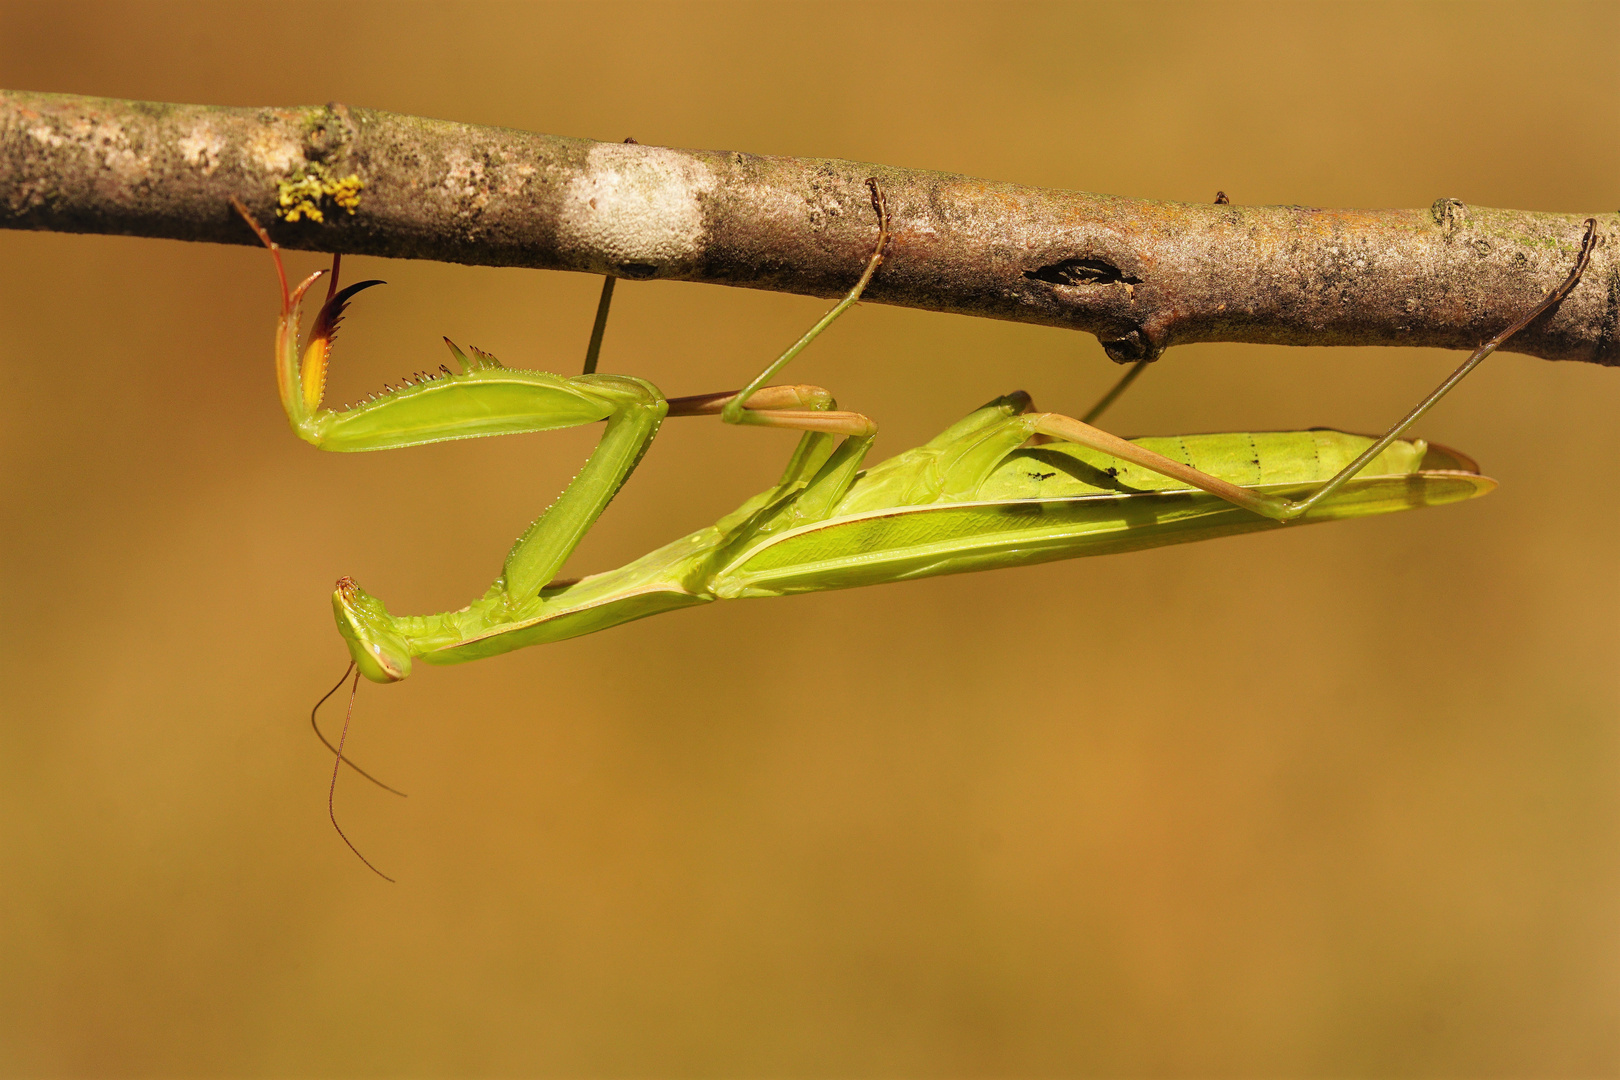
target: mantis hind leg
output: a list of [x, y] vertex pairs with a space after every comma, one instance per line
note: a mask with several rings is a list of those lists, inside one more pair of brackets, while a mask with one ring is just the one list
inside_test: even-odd
[[[1299, 519], [1315, 505], [1334, 494], [1372, 462], [1498, 347], [1564, 299], [1580, 280], [1596, 242], [1596, 219], [1588, 219], [1576, 262], [1565, 278], [1519, 320], [1478, 347], [1446, 380], [1356, 458], [1304, 499], [1295, 500], [1254, 492], [1148, 450], [1071, 417], [1049, 413], [1033, 415], [1033, 432], [1070, 441], [1095, 449], [1215, 495], [1261, 516], [1284, 522]], [[1093, 419], [1125, 385], [1125, 381], [1087, 416]]]

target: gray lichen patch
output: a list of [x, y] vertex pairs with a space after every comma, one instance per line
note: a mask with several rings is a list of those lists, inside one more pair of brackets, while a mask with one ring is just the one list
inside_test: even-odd
[[646, 277], [694, 263], [704, 252], [708, 238], [702, 201], [717, 189], [716, 178], [706, 163], [674, 149], [630, 144], [599, 144], [590, 150], [583, 170], [568, 182], [560, 209], [557, 234], [560, 246], [591, 254], [593, 261], [606, 259], [608, 271], [624, 277]]
[[212, 176], [219, 166], [222, 154], [227, 145], [227, 138], [212, 125], [205, 121], [193, 124], [182, 137], [177, 140], [175, 145], [185, 163], [200, 170], [204, 177]]
[[70, 149], [83, 155], [121, 183], [132, 183], [147, 179], [152, 169], [152, 156], [138, 147], [120, 122], [84, 116], [76, 116], [55, 124], [42, 120], [26, 129], [29, 137], [40, 146], [48, 150]]
[[265, 123], [249, 130], [244, 141], [244, 155], [249, 164], [266, 172], [277, 174], [285, 174], [300, 167], [305, 160], [303, 148], [297, 140], [289, 136], [280, 123]]

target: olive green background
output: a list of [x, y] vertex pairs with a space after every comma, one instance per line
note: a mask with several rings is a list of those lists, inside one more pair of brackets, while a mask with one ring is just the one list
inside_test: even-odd
[[[515, 534], [550, 501], [592, 447], [594, 430], [351, 456], [321, 454], [291, 437], [272, 388], [274, 277], [263, 251], [126, 238], [0, 233], [0, 566], [0, 1072], [7, 1076], [1601, 1076], [1620, 1070], [1619, 372], [1499, 354], [1424, 423], [1421, 433], [1473, 453], [1504, 486], [1487, 500], [1442, 510], [1016, 571], [681, 612], [578, 640], [360, 690], [350, 747], [358, 760], [411, 793], [401, 801], [345, 775], [336, 795], [345, 828], [400, 884], [378, 881], [343, 847], [325, 818], [329, 763], [305, 717], [345, 664], [326, 597], [347, 572], [400, 613], [460, 606], [486, 586]], [[1620, 207], [1620, 9], [1613, 5], [737, 4], [6, 4], [0, 10], [0, 85], [166, 101], [352, 105], [609, 140], [856, 159], [1150, 198], [1369, 207], [1468, 203], [1573, 212]], [[1083, 410], [1117, 373], [1089, 336], [867, 305], [850, 314], [793, 368], [881, 421], [880, 454], [913, 445], [990, 396], [1022, 386], [1046, 409]], [[391, 281], [358, 301], [334, 361], [338, 401], [441, 359], [441, 333], [520, 365], [572, 371], [582, 354], [599, 282], [585, 276], [356, 259], [347, 272]], [[1460, 359], [1438, 351], [1200, 345], [1173, 349], [1109, 418], [1124, 433], [1386, 425]], [[814, 319], [824, 301], [679, 283], [621, 285], [602, 363], [682, 394], [738, 385]], [[775, 477], [791, 435], [673, 422], [572, 563], [575, 572], [609, 567], [712, 519]]]

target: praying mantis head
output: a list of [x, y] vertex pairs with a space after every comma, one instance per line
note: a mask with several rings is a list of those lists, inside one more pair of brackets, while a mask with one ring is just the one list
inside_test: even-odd
[[391, 629], [392, 619], [380, 601], [369, 595], [351, 578], [345, 576], [338, 581], [332, 597], [337, 626], [347, 645], [357, 668], [367, 678], [375, 682], [386, 683], [401, 681], [412, 672], [411, 653], [404, 640]]

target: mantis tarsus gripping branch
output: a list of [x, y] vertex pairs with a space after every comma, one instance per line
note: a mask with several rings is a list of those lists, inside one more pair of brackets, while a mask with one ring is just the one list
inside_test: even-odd
[[[645, 379], [593, 373], [570, 377], [506, 368], [488, 354], [447, 344], [460, 369], [415, 377], [342, 411], [321, 408], [330, 348], [347, 302], [370, 281], [339, 289], [335, 257], [328, 292], [301, 356], [297, 348], [299, 303], [319, 272], [289, 290], [277, 247], [239, 205], [274, 257], [283, 288], [275, 354], [281, 400], [296, 433], [323, 449], [349, 451], [390, 449], [452, 439], [551, 430], [606, 420], [602, 439], [572, 484], [515, 542], [491, 588], [462, 610], [397, 617], [345, 576], [331, 597], [337, 622], [359, 673], [378, 683], [403, 680], [417, 661], [448, 665], [593, 632], [647, 616], [722, 599], [787, 595], [1125, 551], [1312, 522], [1372, 515], [1467, 500], [1495, 487], [1464, 454], [1401, 437], [1406, 428], [1496, 347], [1563, 298], [1576, 285], [1595, 240], [1590, 221], [1575, 267], [1534, 311], [1478, 349], [1450, 379], [1381, 439], [1326, 430], [1198, 435], [1124, 440], [1062, 414], [1037, 412], [1022, 391], [987, 403], [922, 446], [862, 469], [877, 427], [861, 414], [837, 410], [828, 392], [812, 386], [766, 386], [766, 382], [856, 300], [880, 264], [889, 228], [881, 194], [872, 186], [880, 226], [873, 256], [860, 280], [822, 320], [740, 392], [669, 399]], [[665, 416], [718, 415], [729, 420], [805, 431], [778, 482], [717, 522], [616, 569], [566, 583], [554, 581], [564, 562], [633, 471]]]

